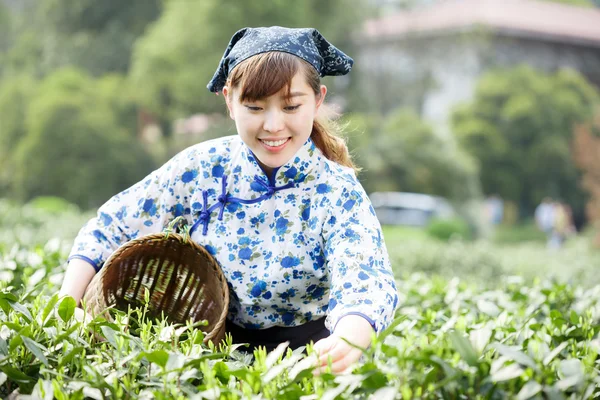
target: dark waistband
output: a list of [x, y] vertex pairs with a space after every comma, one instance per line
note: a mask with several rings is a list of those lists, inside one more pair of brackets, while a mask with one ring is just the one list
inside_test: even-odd
[[227, 320], [226, 327], [226, 331], [231, 333], [234, 343], [248, 343], [251, 345], [249, 351], [258, 346], [265, 346], [268, 350], [272, 350], [278, 345], [283, 342], [290, 341], [289, 347], [293, 349], [306, 345], [311, 341], [316, 342], [325, 337], [329, 336], [329, 330], [325, 328], [325, 317], [294, 327], [281, 327], [277, 326], [264, 329], [247, 329], [239, 326]]

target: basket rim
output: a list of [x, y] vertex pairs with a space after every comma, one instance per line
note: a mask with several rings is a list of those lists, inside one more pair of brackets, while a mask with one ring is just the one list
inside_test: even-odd
[[[216, 272], [221, 283], [221, 289], [224, 294], [224, 299], [223, 310], [217, 322], [211, 331], [206, 333], [203, 342], [205, 343], [212, 339], [224, 328], [227, 317], [229, 305], [229, 288], [224, 274], [219, 264], [214, 256], [204, 247], [195, 242], [190, 236], [172, 232], [161, 232], [142, 236], [131, 240], [122, 245], [109, 256], [98, 273], [104, 275], [113, 262], [125, 251], [133, 247], [138, 245], [142, 242], [149, 242], [161, 240], [168, 240], [172, 238], [185, 245], [190, 245], [196, 251], [204, 255], [214, 262]], [[102, 282], [101, 278], [96, 282]]]

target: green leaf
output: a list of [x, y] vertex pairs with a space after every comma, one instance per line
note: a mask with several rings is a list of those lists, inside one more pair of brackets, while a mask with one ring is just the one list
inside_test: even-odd
[[58, 293], [54, 294], [49, 300], [48, 304], [44, 307], [44, 309], [42, 313], [42, 325], [45, 326], [48, 321], [48, 317], [51, 316], [54, 307], [58, 301]]
[[469, 340], [464, 337], [463, 334], [456, 331], [453, 331], [449, 333], [452, 342], [455, 348], [459, 353], [464, 360], [471, 366], [478, 366], [478, 357]]
[[569, 343], [565, 341], [566, 342], [563, 342], [549, 353], [543, 360], [542, 362], [544, 366], [547, 366], [564, 348], [568, 346]]
[[537, 382], [538, 381], [531, 381], [527, 382], [521, 389], [518, 394], [516, 398], [518, 400], [525, 400], [529, 399], [537, 394], [542, 391], [542, 385]]
[[58, 381], [53, 379], [52, 384], [54, 391], [54, 397], [58, 400], [66, 400], [67, 398], [64, 393], [65, 391], [60, 385]]
[[511, 360], [515, 361], [522, 365], [526, 366], [538, 371], [539, 369], [534, 360], [521, 351], [515, 349], [500, 343], [495, 343], [492, 345], [501, 355], [505, 356]]
[[484, 327], [479, 329], [473, 330], [469, 333], [469, 339], [473, 346], [476, 351], [480, 354], [482, 353], [486, 346], [489, 342], [493, 332], [490, 328]]
[[550, 317], [553, 319], [561, 319], [563, 316], [561, 312], [555, 309], [554, 309], [550, 311]]
[[33, 318], [30, 313], [28, 309], [24, 306], [16, 302], [9, 302], [10, 306], [17, 312], [24, 316], [27, 320], [27, 322], [32, 322]]
[[[6, 340], [0, 337], [0, 355], [6, 356], [9, 354], [8, 347]], [[1, 383], [0, 385], [1, 387]]]
[[165, 367], [169, 357], [169, 353], [163, 350], [154, 350], [156, 351], [141, 353], [141, 356], [145, 357], [148, 361], [157, 364], [163, 368]]
[[571, 310], [570, 316], [570, 320], [573, 325], [578, 325], [579, 323], [579, 317], [577, 313], [573, 310]]
[[6, 300], [9, 302], [17, 302], [18, 300], [18, 298], [13, 294], [9, 292], [0, 292], [0, 300]]
[[56, 337], [55, 342], [59, 342], [65, 339], [70, 336], [73, 332], [79, 328], [80, 324], [73, 324], [71, 327]]
[[15, 349], [23, 344], [22, 336], [20, 335], [15, 335], [9, 342], [9, 353], [12, 353]]
[[4, 312], [4, 313], [8, 315], [9, 314], [11, 309], [10, 304], [10, 302], [5, 299], [1, 298], [0, 299], [0, 307]]
[[565, 396], [556, 388], [552, 386], [544, 386], [544, 391], [548, 400], [565, 400]]
[[83, 350], [84, 350], [84, 346], [77, 346], [72, 349], [65, 355], [61, 357], [59, 362], [58, 365], [60, 367], [64, 366], [70, 363], [70, 362], [77, 354]]
[[450, 378], [454, 377], [457, 373], [457, 370], [439, 357], [437, 356], [431, 356], [430, 359], [432, 362], [440, 366], [444, 372], [446, 378]]
[[19, 370], [13, 367], [6, 365], [2, 366], [0, 366], [0, 370], [4, 372], [8, 377], [10, 379], [15, 382], [20, 383], [29, 383], [34, 381], [35, 379], [31, 377], [30, 377]]
[[22, 331], [20, 330], [23, 329], [23, 326], [17, 323], [9, 322], [3, 322], [5, 326], [6, 326], [16, 332]]
[[491, 374], [491, 379], [495, 382], [500, 382], [509, 380], [514, 379], [519, 377], [523, 374], [524, 370], [517, 363], [513, 363], [506, 366]]
[[61, 301], [58, 309], [58, 313], [60, 317], [65, 323], [69, 321], [72, 317], [75, 311], [76, 305], [75, 301], [72, 297], [68, 296]]
[[43, 353], [43, 349], [41, 345], [28, 337], [21, 335], [24, 345], [47, 367], [49, 364], [47, 358], [45, 357]]
[[115, 334], [117, 332], [108, 326], [104, 325], [100, 327], [104, 336], [111, 345], [115, 348], [117, 348], [116, 338]]

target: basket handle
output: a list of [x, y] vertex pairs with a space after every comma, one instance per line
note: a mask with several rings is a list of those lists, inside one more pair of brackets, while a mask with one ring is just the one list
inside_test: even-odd
[[164, 230], [165, 236], [165, 241], [171, 233], [182, 234], [184, 243], [186, 243], [190, 237], [190, 232], [191, 226], [188, 225], [187, 222], [183, 216], [178, 216], [170, 222]]

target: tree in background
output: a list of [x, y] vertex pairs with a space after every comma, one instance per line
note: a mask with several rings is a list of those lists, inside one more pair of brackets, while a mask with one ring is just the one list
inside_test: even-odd
[[589, 193], [590, 197], [586, 207], [587, 216], [595, 227], [596, 233], [594, 244], [600, 248], [600, 111], [596, 116], [593, 124], [583, 124], [576, 127], [573, 140], [573, 157], [578, 167], [582, 169], [583, 175], [581, 182], [582, 187]]
[[[421, 120], [416, 113], [408, 109], [399, 109], [384, 119], [355, 114], [347, 116], [346, 123], [356, 127], [350, 135], [349, 146], [356, 155], [357, 161], [364, 169], [360, 178], [367, 191], [397, 191], [414, 192], [442, 196], [457, 202], [464, 202], [479, 196], [479, 189], [476, 169], [472, 159], [450, 142], [439, 137], [432, 128]], [[370, 132], [363, 135], [359, 131]]]
[[576, 215], [582, 217], [585, 196], [578, 184], [579, 174], [570, 154], [571, 134], [574, 124], [585, 121], [590, 118], [599, 99], [598, 91], [575, 71], [562, 70], [553, 74], [546, 74], [528, 67], [523, 66], [510, 69], [493, 71], [484, 75], [478, 83], [473, 101], [456, 109], [452, 117], [452, 127], [461, 145], [476, 158], [480, 166], [481, 183], [485, 194], [499, 193], [504, 199], [516, 202], [523, 213], [530, 213], [543, 197], [550, 196], [562, 199], [571, 205]]
[[38, 7], [38, 18], [42, 24], [40, 29], [44, 52], [44, 61], [53, 69], [63, 66], [72, 65], [83, 69], [96, 76], [111, 72], [125, 73], [129, 70], [132, 48], [135, 42], [144, 32], [148, 24], [159, 17], [163, 2], [159, 0], [104, 0], [100, 1], [90, 0], [41, 0]]
[[23, 75], [12, 78], [13, 79], [0, 82], [0, 193], [7, 193], [10, 185], [10, 181], [15, 173], [14, 158], [14, 152], [19, 142], [25, 135], [27, 131], [26, 124], [26, 111], [29, 103], [35, 94], [37, 83], [34, 79], [27, 75]]
[[277, 25], [293, 27], [315, 27], [340, 48], [349, 51], [352, 35], [358, 28], [364, 13], [361, 1], [349, 0], [310, 0], [293, 2], [281, 0], [262, 2], [242, 2], [235, 0], [206, 0], [194, 2], [172, 0], [166, 3], [160, 19], [153, 24], [145, 35], [136, 43], [131, 72], [131, 77], [138, 91], [140, 103], [159, 119], [164, 133], [169, 135], [171, 121], [196, 113], [224, 112], [224, 101], [208, 91], [206, 86], [216, 69], [226, 46], [234, 32], [245, 27]]
[[12, 20], [11, 15], [8, 8], [0, 2], [0, 76], [2, 71], [2, 67], [5, 61], [5, 54], [9, 47], [11, 42], [12, 28]]
[[95, 76], [116, 72], [125, 74], [129, 68], [133, 44], [144, 32], [147, 25], [160, 16], [163, 0], [131, 0], [127, 1], [113, 0], [96, 1], [90, 0], [20, 0], [10, 4], [10, 24], [8, 36], [3, 35], [4, 26], [2, 18], [2, 9], [0, 4], [0, 55], [3, 38], [8, 38], [8, 44], [2, 65], [11, 73], [22, 73], [26, 71], [39, 78], [51, 73], [55, 70], [65, 66], [76, 66]]
[[139, 180], [154, 167], [150, 158], [133, 136], [127, 133], [114, 112], [113, 105], [106, 96], [100, 95], [102, 82], [94, 80], [84, 73], [75, 69], [62, 69], [47, 78], [40, 86], [26, 113], [26, 135], [16, 149], [14, 158], [15, 174], [11, 183], [13, 191], [22, 202], [41, 195], [59, 196], [86, 209], [97, 206], [114, 194]]

